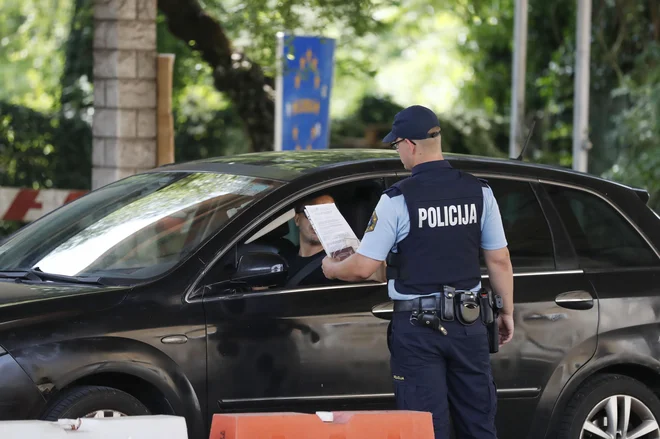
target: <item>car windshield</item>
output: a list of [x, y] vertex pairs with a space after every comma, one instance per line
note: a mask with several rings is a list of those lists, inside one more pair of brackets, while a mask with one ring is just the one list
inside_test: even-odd
[[0, 247], [0, 272], [36, 269], [46, 272], [70, 276], [97, 276], [140, 280], [159, 275], [175, 265], [217, 231], [236, 213], [281, 184], [276, 181], [244, 176], [216, 173], [200, 173], [161, 172], [135, 175], [104, 187], [68, 204], [19, 230]]

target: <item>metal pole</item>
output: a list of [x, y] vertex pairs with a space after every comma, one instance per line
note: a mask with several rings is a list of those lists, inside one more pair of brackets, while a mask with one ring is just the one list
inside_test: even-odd
[[520, 153], [523, 136], [521, 130], [522, 123], [524, 119], [525, 109], [525, 87], [526, 65], [527, 40], [528, 32], [528, 0], [516, 0], [514, 36], [514, 53], [512, 69], [512, 86], [511, 109], [510, 136], [509, 155], [513, 158], [517, 157]]
[[277, 62], [275, 88], [275, 93], [276, 97], [275, 102], [275, 134], [273, 150], [278, 151], [282, 151], [283, 146], [282, 141], [283, 107], [283, 76], [284, 62], [286, 62], [284, 51], [284, 33], [279, 31], [276, 35], [277, 41], [277, 51], [276, 58]]
[[577, 0], [578, 4], [577, 29], [577, 46], [575, 64], [574, 99], [573, 138], [573, 169], [582, 172], [587, 172], [588, 166], [588, 151], [591, 147], [589, 139], [589, 106], [590, 84], [590, 57], [592, 0]]

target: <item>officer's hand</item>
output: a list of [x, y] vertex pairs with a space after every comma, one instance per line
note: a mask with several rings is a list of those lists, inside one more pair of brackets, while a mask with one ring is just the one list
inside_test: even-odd
[[322, 267], [323, 273], [327, 279], [333, 279], [335, 278], [332, 273], [332, 269], [333, 265], [337, 262], [337, 260], [328, 256], [325, 256], [322, 262]]
[[499, 338], [499, 342], [500, 346], [507, 343], [512, 339], [514, 331], [514, 325], [513, 316], [509, 314], [500, 314], [498, 318]]

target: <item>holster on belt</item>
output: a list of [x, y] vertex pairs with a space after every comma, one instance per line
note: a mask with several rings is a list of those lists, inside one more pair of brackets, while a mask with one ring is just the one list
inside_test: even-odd
[[497, 353], [499, 350], [499, 334], [498, 319], [499, 313], [503, 306], [502, 297], [498, 295], [494, 295], [492, 291], [482, 288], [479, 292], [479, 298], [481, 305], [481, 318], [487, 328], [490, 353]]

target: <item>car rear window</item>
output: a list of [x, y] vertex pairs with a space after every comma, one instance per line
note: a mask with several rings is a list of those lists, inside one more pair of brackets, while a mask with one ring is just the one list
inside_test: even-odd
[[551, 269], [555, 268], [554, 248], [549, 226], [537, 199], [529, 183], [522, 181], [492, 178], [488, 178], [488, 183], [491, 188], [499, 206], [513, 269], [518, 271], [523, 270]]
[[660, 260], [646, 241], [624, 217], [616, 211], [614, 207], [599, 197], [588, 192], [556, 185], [549, 184], [545, 187], [561, 216], [579, 259], [582, 268], [603, 268], [660, 266]]

